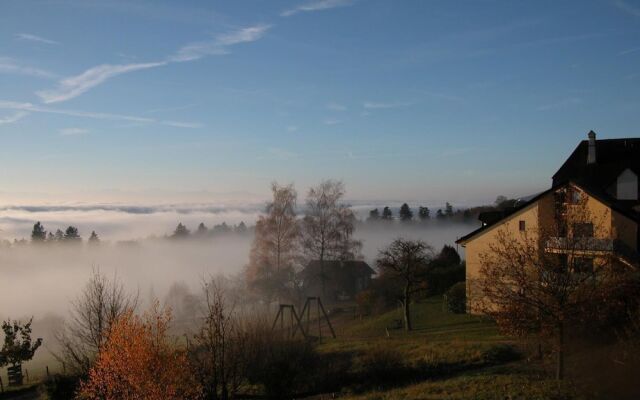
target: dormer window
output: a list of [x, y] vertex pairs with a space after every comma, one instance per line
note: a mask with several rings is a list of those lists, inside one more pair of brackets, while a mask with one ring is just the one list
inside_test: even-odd
[[625, 169], [618, 177], [616, 183], [616, 198], [619, 200], [638, 200], [638, 176], [634, 172], [629, 169]]

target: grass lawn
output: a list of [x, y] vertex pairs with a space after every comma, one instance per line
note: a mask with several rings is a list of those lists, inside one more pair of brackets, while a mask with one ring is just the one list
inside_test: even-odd
[[394, 325], [394, 321], [402, 318], [401, 310], [394, 310], [382, 315], [359, 320], [346, 315], [335, 318], [338, 334], [338, 339], [325, 339], [319, 348], [322, 353], [350, 353], [355, 361], [353, 368], [360, 368], [371, 360], [371, 353], [393, 353], [409, 367], [423, 371], [422, 375], [408, 379], [379, 385], [375, 382], [365, 382], [355, 387], [343, 388], [339, 398], [356, 400], [397, 399], [550, 399], [577, 398], [566, 385], [560, 386], [523, 357], [517, 360], [513, 358], [492, 357], [497, 351], [517, 344], [500, 335], [492, 322], [477, 316], [449, 313], [443, 309], [441, 297], [435, 297], [413, 305], [412, 310], [415, 331], [407, 332], [401, 329], [389, 330], [388, 338], [386, 328]]

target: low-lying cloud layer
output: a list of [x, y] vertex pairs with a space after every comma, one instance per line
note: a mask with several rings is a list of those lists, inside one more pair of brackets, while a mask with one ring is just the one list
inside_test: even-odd
[[[103, 242], [100, 246], [40, 246], [29, 244], [0, 247], [0, 317], [22, 317], [32, 315], [39, 317], [49, 314], [66, 315], [71, 300], [78, 294], [90, 275], [93, 268], [97, 267], [108, 276], [118, 275], [130, 291], [137, 291], [146, 299], [152, 293], [162, 299], [170, 286], [177, 282], [184, 282], [195, 291], [204, 277], [218, 274], [235, 275], [241, 272], [248, 261], [253, 235], [251, 231], [241, 234], [216, 235], [196, 240], [167, 240], [160, 237], [172, 233], [179, 221], [193, 232], [202, 221], [210, 228], [223, 222], [233, 226], [243, 221], [251, 227], [261, 212], [262, 205], [251, 205], [227, 207], [208, 204], [190, 205], [133, 205], [93, 204], [74, 206], [65, 205], [49, 206], [0, 206], [0, 239], [12, 241], [15, 237], [29, 239], [34, 222], [40, 221], [48, 231], [63, 230], [70, 225], [77, 226], [85, 242], [93, 229], [99, 234]], [[433, 220], [426, 224], [378, 223], [357, 223], [355, 237], [363, 242], [362, 254], [373, 267], [378, 251], [398, 237], [424, 240], [438, 250], [445, 244], [453, 244], [456, 238], [468, 233], [475, 226], [459, 223], [449, 223]], [[361, 220], [372, 206], [360, 205], [354, 209]], [[136, 244], [121, 241], [149, 237], [153, 235], [159, 238], [139, 240]]]

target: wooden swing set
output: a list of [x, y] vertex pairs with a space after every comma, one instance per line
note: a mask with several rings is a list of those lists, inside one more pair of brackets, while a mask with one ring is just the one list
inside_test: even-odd
[[[275, 330], [279, 322], [282, 333], [286, 331], [288, 337], [293, 338], [299, 329], [304, 338], [311, 338], [311, 319], [312, 309], [314, 305], [316, 310], [315, 315], [317, 318], [317, 328], [318, 338], [322, 338], [322, 320], [326, 321], [332, 337], [336, 339], [336, 335], [327, 313], [319, 297], [308, 297], [306, 300], [300, 315], [298, 315], [294, 305], [290, 304], [280, 304], [279, 308], [272, 326], [272, 330]], [[287, 318], [285, 316], [288, 310], [289, 315], [289, 319], [288, 323], [284, 322]], [[305, 324], [303, 327], [302, 319], [305, 318]]]

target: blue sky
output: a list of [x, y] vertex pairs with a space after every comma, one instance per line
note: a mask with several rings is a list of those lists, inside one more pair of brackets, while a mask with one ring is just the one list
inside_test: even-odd
[[337, 178], [345, 181], [351, 200], [389, 200], [466, 205], [487, 202], [499, 195], [526, 195], [548, 187], [551, 175], [591, 128], [602, 138], [638, 136], [640, 115], [640, 2], [631, 0], [531, 1], [404, 1], [388, 0], [140, 1], [0, 0], [0, 197], [11, 198], [21, 195], [41, 200], [107, 201], [116, 192], [140, 200], [169, 193], [183, 201], [236, 197], [259, 198], [267, 195], [270, 181], [294, 182], [301, 193], [322, 178]]

